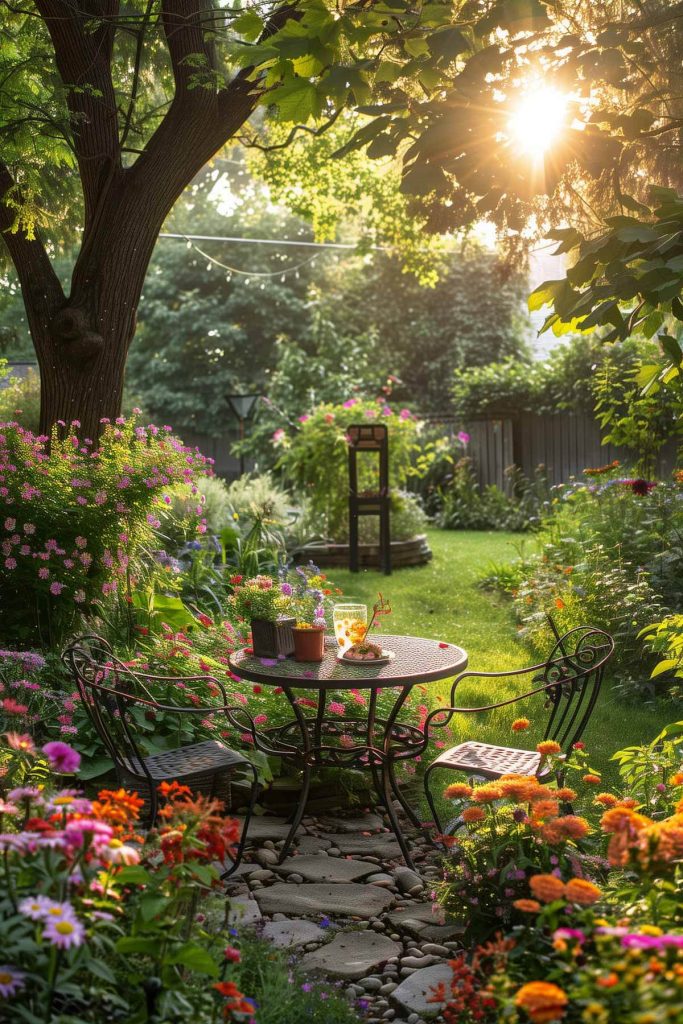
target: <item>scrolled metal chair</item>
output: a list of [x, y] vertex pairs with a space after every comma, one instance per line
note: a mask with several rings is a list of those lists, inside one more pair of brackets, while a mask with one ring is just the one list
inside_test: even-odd
[[[116, 657], [107, 641], [96, 635], [85, 635], [74, 641], [62, 654], [62, 660], [73, 676], [83, 705], [113, 762], [120, 786], [135, 787], [144, 801], [150, 828], [155, 824], [158, 810], [157, 787], [164, 781], [176, 780], [196, 792], [214, 798], [226, 798], [229, 794], [231, 777], [238, 772], [251, 776], [250, 796], [239, 843], [231, 867], [221, 875], [225, 879], [236, 870], [241, 861], [248, 836], [248, 829], [260, 788], [256, 768], [243, 754], [216, 740], [208, 740], [149, 755], [143, 754], [138, 737], [139, 727], [135, 720], [135, 711], [156, 713], [165, 712], [180, 715], [223, 714], [235, 729], [256, 738], [255, 724], [244, 707], [228, 706], [225, 688], [219, 680], [207, 675], [184, 677], [143, 675]], [[160, 702], [149, 687], [213, 682], [222, 696], [222, 704], [184, 707]]]
[[[499, 673], [470, 671], [463, 672], [454, 681], [451, 689], [450, 706], [437, 709], [427, 716], [424, 735], [429, 738], [430, 731], [447, 726], [455, 714], [479, 714], [514, 704], [544, 694], [544, 707], [549, 713], [543, 736], [544, 740], [556, 740], [564, 751], [580, 740], [594, 709], [602, 683], [605, 665], [614, 652], [614, 641], [610, 635], [596, 627], [582, 626], [571, 630], [561, 637], [556, 633], [556, 642], [546, 662], [522, 669]], [[439, 834], [443, 832], [430, 787], [431, 774], [438, 769], [463, 772], [472, 777], [494, 780], [506, 774], [535, 775], [544, 783], [557, 777], [537, 751], [521, 749], [468, 740], [441, 753], [428, 767], [424, 776], [425, 795]], [[475, 678], [500, 680], [531, 676], [531, 689], [507, 699], [476, 707], [463, 707], [456, 704], [456, 692], [465, 680]]]

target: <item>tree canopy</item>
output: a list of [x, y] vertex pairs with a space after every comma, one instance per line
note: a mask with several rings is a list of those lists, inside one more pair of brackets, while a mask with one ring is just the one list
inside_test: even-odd
[[[120, 406], [125, 364], [145, 273], [160, 227], [183, 190], [220, 148], [233, 139], [283, 155], [290, 142], [304, 136], [324, 152], [327, 131], [342, 134], [330, 157], [341, 160], [359, 150], [374, 160], [396, 160], [395, 180], [406, 203], [391, 197], [394, 211], [417, 217], [418, 230], [449, 231], [488, 218], [519, 248], [527, 236], [570, 218], [573, 225], [639, 208], [650, 180], [664, 186], [678, 185], [682, 102], [680, 64], [683, 4], [661, 0], [361, 0], [263, 0], [245, 5], [213, 0], [0, 0], [0, 232], [18, 273], [43, 380], [42, 426], [78, 415], [91, 433]], [[519, 115], [527, 99], [541, 88], [558, 96], [558, 105], [519, 130]], [[61, 245], [76, 239], [80, 248], [67, 282], [56, 274], [51, 260]], [[553, 144], [530, 155], [524, 137], [553, 133]], [[382, 164], [375, 181], [380, 195], [389, 175]], [[389, 232], [394, 218], [390, 212], [380, 227]], [[314, 185], [311, 173], [300, 187]]]

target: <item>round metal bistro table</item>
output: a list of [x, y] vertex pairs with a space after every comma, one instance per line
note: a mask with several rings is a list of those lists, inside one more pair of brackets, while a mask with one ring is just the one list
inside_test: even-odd
[[[301, 790], [281, 859], [287, 855], [304, 813], [309, 793], [312, 773], [317, 769], [334, 767], [369, 770], [407, 865], [413, 867], [408, 846], [400, 828], [393, 803], [395, 797], [414, 825], [419, 828], [420, 822], [401, 792], [395, 775], [396, 763], [420, 756], [426, 747], [424, 732], [417, 725], [399, 721], [399, 715], [413, 687], [453, 677], [467, 667], [468, 655], [461, 647], [433, 640], [404, 636], [380, 635], [376, 639], [395, 656], [390, 662], [378, 665], [370, 662], [351, 664], [340, 661], [332, 638], [321, 663], [298, 662], [290, 658], [277, 660], [257, 657], [247, 648], [234, 652], [229, 661], [231, 671], [243, 679], [280, 688], [295, 717], [284, 725], [253, 731], [257, 749], [295, 764], [303, 773]], [[330, 710], [331, 698], [339, 694], [353, 696], [353, 691], [369, 691], [362, 715], [346, 716], [346, 702], [342, 713], [332, 714]], [[383, 690], [388, 709], [387, 717], [378, 716], [378, 696]]]

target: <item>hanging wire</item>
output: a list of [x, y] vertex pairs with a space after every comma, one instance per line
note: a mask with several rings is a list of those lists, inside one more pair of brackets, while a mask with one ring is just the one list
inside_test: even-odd
[[186, 240], [188, 247], [193, 249], [210, 263], [228, 272], [244, 276], [248, 278], [267, 278], [280, 277], [284, 280], [285, 275], [297, 271], [304, 266], [311, 263], [322, 254], [318, 252], [302, 261], [285, 268], [280, 267], [277, 271], [269, 272], [260, 272], [235, 268], [220, 261], [204, 251], [186, 236], [182, 236]]

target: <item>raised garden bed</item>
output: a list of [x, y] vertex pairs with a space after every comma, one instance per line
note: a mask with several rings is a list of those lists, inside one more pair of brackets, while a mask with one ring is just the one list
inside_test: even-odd
[[[349, 559], [349, 544], [324, 543], [307, 545], [296, 553], [296, 560], [302, 562], [312, 561], [317, 565], [324, 568], [337, 567], [348, 567]], [[421, 534], [407, 540], [392, 541], [391, 546], [392, 568], [396, 568], [426, 564], [433, 557], [425, 535]], [[379, 568], [379, 544], [361, 544], [359, 548], [360, 564], [362, 568]]]

